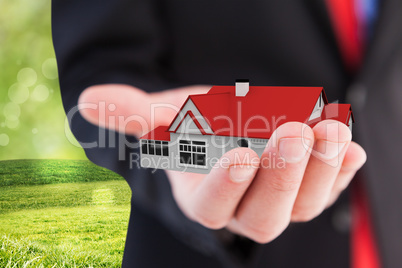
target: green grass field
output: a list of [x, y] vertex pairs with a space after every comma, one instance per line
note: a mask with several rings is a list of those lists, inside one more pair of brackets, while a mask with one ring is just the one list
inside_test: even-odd
[[15, 161], [0, 161], [0, 267], [120, 267], [124, 246], [129, 214], [131, 192], [126, 182], [119, 176], [105, 169], [98, 167], [87, 161], [61, 160], [15, 160]]

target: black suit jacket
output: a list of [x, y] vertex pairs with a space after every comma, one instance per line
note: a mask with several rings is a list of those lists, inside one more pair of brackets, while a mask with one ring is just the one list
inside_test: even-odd
[[[402, 99], [402, 2], [398, 0], [384, 0], [381, 5], [373, 39], [369, 44], [362, 68], [357, 73], [350, 73], [344, 68], [323, 0], [273, 0], [269, 1], [249, 0], [193, 0], [125, 0], [103, 1], [54, 0], [52, 10], [53, 36], [58, 66], [63, 103], [67, 113], [74, 107], [81, 92], [88, 86], [107, 83], [126, 83], [151, 92], [181, 86], [196, 84], [231, 85], [236, 78], [248, 78], [255, 85], [324, 86], [329, 99], [351, 102], [355, 113], [354, 139], [360, 141], [368, 154], [363, 183], [369, 195], [373, 222], [383, 267], [402, 267], [402, 256], [399, 252], [402, 247], [401, 179], [402, 169], [398, 155], [402, 145], [401, 103]], [[70, 122], [73, 133], [82, 144], [89, 159], [124, 176], [133, 191], [132, 208], [123, 263], [123, 267], [347, 267], [349, 263], [349, 221], [347, 193], [343, 195], [334, 206], [309, 223], [292, 224], [279, 238], [265, 245], [260, 245], [221, 230], [213, 231], [187, 219], [178, 208], [172, 197], [170, 187], [164, 172], [160, 170], [153, 174], [149, 170], [130, 165], [130, 154], [138, 152], [135, 138], [100, 129], [88, 123], [77, 113]], [[108, 142], [114, 138], [117, 142], [117, 148]], [[97, 142], [96, 146], [89, 146], [87, 142]]]

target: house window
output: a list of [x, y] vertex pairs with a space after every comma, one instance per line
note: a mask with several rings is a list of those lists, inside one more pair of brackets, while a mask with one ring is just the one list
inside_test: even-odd
[[155, 141], [155, 155], [162, 155], [161, 141]]
[[206, 143], [201, 141], [180, 140], [179, 145], [180, 163], [182, 164], [200, 166], [206, 166]]
[[148, 142], [148, 153], [151, 155], [155, 155], [155, 142], [156, 141], [150, 140]]
[[169, 154], [168, 146], [168, 142], [166, 141], [143, 140], [142, 140], [141, 141], [141, 153], [144, 154], [153, 155], [164, 156], [168, 156]]
[[141, 150], [142, 154], [148, 154], [148, 146], [147, 142], [149, 141], [145, 140], [141, 140]]
[[168, 151], [169, 153], [168, 148], [168, 142], [166, 141], [162, 141], [162, 154], [163, 156], [167, 156], [169, 155]]

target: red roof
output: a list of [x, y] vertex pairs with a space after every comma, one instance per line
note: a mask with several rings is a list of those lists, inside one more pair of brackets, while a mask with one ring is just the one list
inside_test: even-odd
[[319, 122], [326, 119], [330, 119], [339, 121], [349, 126], [349, 121], [350, 115], [352, 118], [352, 122], [354, 122], [354, 118], [352, 110], [350, 104], [343, 104], [332, 103], [325, 105], [321, 115], [321, 117], [315, 119], [308, 122], [309, 126], [313, 127]]
[[354, 122], [354, 118], [352, 110], [350, 104], [342, 104], [332, 103], [325, 106], [322, 115], [322, 120], [327, 119], [332, 119], [337, 120], [349, 126], [349, 121], [350, 115], [352, 118], [352, 122]]
[[[329, 104], [324, 91], [322, 87], [271, 87], [249, 86], [249, 92], [243, 97], [235, 97], [235, 86], [213, 86], [207, 94], [194, 95], [190, 95], [187, 100], [183, 105], [190, 99], [197, 108], [211, 128], [215, 135], [244, 137], [269, 139], [275, 129], [286, 122], [295, 121], [307, 123], [312, 127], [321, 120], [328, 119], [332, 119], [337, 120], [348, 125], [350, 115], [354, 123], [353, 115], [350, 104]], [[140, 139], [148, 139], [170, 141], [170, 136], [169, 127], [165, 126], [160, 126], [155, 129], [144, 136]], [[323, 94], [324, 104], [325, 105], [321, 117], [307, 122], [321, 93]], [[197, 127], [201, 125], [196, 121]], [[194, 118], [192, 113], [189, 115]]]
[[[211, 127], [215, 135], [260, 138], [268, 139], [276, 128], [287, 122], [292, 121], [306, 122], [310, 116], [318, 98], [323, 91], [323, 87], [268, 87], [250, 86], [249, 91], [245, 97], [235, 97], [235, 86], [214, 86], [207, 94], [199, 95], [190, 95], [189, 97], [195, 105]], [[324, 104], [328, 103], [324, 92]]]
[[170, 141], [170, 132], [166, 131], [168, 130], [168, 126], [159, 126], [157, 127], [140, 138], [141, 139], [153, 140], [166, 141]]

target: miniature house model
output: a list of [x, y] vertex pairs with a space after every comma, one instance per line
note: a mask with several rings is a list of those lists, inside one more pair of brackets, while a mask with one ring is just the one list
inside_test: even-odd
[[248, 147], [261, 156], [268, 141], [275, 129], [286, 122], [295, 121], [302, 122], [312, 127], [319, 122], [325, 119], [338, 120], [351, 128], [354, 119], [350, 104], [329, 104], [323, 88], [319, 87], [278, 87], [250, 86], [247, 80], [237, 80], [235, 86], [213, 86], [207, 94], [190, 95], [184, 103], [178, 113], [169, 126], [159, 126], [140, 138], [141, 146], [141, 167], [158, 168], [200, 173], [208, 173], [221, 156], [229, 150], [239, 147]]

